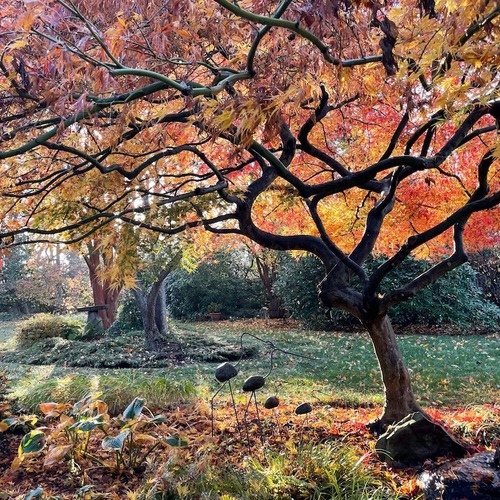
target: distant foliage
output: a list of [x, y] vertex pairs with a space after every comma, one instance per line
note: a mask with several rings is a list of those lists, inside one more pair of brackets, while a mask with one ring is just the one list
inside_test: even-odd
[[[391, 317], [396, 324], [405, 325], [415, 323], [426, 324], [430, 326], [452, 323], [465, 331], [487, 330], [497, 328], [500, 318], [500, 308], [487, 299], [483, 291], [477, 284], [477, 274], [469, 264], [465, 264], [457, 268], [417, 294], [413, 300], [401, 303], [393, 309]], [[385, 289], [389, 290], [408, 280], [410, 276], [416, 276], [425, 271], [429, 266], [429, 262], [414, 259], [405, 262], [395, 270], [383, 284]]]
[[217, 308], [225, 318], [232, 317], [253, 317], [258, 315], [265, 302], [263, 285], [258, 280], [250, 277], [247, 272], [249, 264], [239, 252], [232, 252], [228, 253], [217, 253], [215, 261], [203, 263], [191, 273], [181, 269], [175, 271], [166, 279], [167, 306], [173, 318], [200, 319]]
[[55, 338], [73, 339], [77, 338], [83, 334], [84, 324], [77, 319], [43, 313], [34, 316], [21, 323], [16, 333], [16, 344], [20, 347], [28, 347], [38, 341], [49, 338]]
[[[483, 291], [478, 285], [477, 273], [468, 263], [456, 269], [419, 293], [413, 300], [401, 303], [389, 312], [393, 323], [403, 326], [411, 324], [424, 324], [430, 326], [453, 324], [464, 330], [487, 330], [496, 328], [500, 320], [500, 308], [488, 300]], [[356, 320], [341, 312], [335, 311], [330, 312], [320, 303], [313, 283], [319, 283], [324, 273], [324, 269], [315, 257], [307, 256], [297, 260], [284, 255], [275, 289], [276, 293], [281, 297], [292, 316], [306, 322], [308, 326], [315, 328], [333, 328], [356, 324]], [[382, 284], [384, 290], [392, 290], [426, 270], [430, 264], [422, 260], [410, 259], [395, 269]], [[380, 258], [369, 263], [370, 270], [382, 263], [384, 259]]]
[[477, 283], [484, 292], [487, 299], [500, 307], [500, 248], [494, 248], [492, 249], [484, 250], [471, 256], [471, 265], [477, 272]]
[[315, 329], [329, 329], [357, 324], [356, 318], [340, 311], [331, 311], [321, 303], [318, 296], [317, 285], [324, 278], [324, 269], [317, 257], [305, 256], [299, 259], [295, 259], [286, 253], [280, 257], [278, 276], [273, 288], [274, 293], [282, 300], [291, 317], [302, 321], [309, 327]]
[[284, 253], [281, 259], [277, 282], [273, 288], [278, 296], [282, 299], [290, 315], [295, 318], [306, 322], [308, 327], [315, 329], [328, 329], [358, 325], [358, 320], [349, 314], [339, 310], [325, 308], [319, 299], [317, 285], [324, 277], [324, 268], [318, 259], [313, 256], [305, 256], [297, 260]]
[[131, 290], [127, 290], [121, 294], [117, 320], [113, 324], [108, 332], [111, 334], [117, 334], [121, 332], [126, 332], [143, 329], [142, 317], [135, 298]]
[[50, 313], [64, 313], [86, 304], [92, 299], [88, 271], [82, 258], [74, 252], [62, 252], [56, 251], [52, 253], [47, 250], [43, 252], [37, 252], [32, 248], [22, 245], [9, 249], [2, 257], [3, 265], [0, 266], [0, 312], [15, 314]]

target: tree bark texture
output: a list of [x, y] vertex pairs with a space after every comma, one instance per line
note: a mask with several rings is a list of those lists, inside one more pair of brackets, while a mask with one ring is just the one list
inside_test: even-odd
[[385, 315], [371, 320], [362, 321], [369, 333], [379, 365], [384, 388], [385, 401], [383, 413], [375, 424], [371, 426], [374, 431], [380, 431], [389, 425], [402, 419], [412, 412], [418, 411], [423, 412], [414, 396], [408, 370], [405, 365], [389, 316]]
[[99, 250], [93, 248], [84, 258], [89, 270], [89, 274], [92, 290], [94, 305], [106, 305], [107, 309], [100, 310], [99, 315], [102, 320], [103, 328], [107, 329], [113, 324], [116, 319], [118, 306], [118, 299], [122, 286], [117, 286], [108, 280], [101, 280], [98, 271], [101, 256]]
[[158, 276], [148, 293], [144, 287], [138, 287], [133, 290], [138, 306], [140, 310], [143, 323], [145, 346], [148, 350], [157, 352], [163, 349], [168, 341], [169, 333], [166, 315], [165, 280], [171, 270], [163, 270]]

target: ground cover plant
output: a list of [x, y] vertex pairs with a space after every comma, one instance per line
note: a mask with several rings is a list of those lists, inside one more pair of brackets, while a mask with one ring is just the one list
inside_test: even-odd
[[[258, 398], [260, 406], [268, 395], [278, 395], [281, 405], [273, 411], [260, 407], [264, 445], [261, 441], [254, 408], [249, 409], [251, 448], [239, 434], [228, 392], [219, 393], [214, 405], [215, 436], [211, 435], [210, 397], [219, 386], [212, 375], [219, 361], [211, 359], [159, 368], [117, 369], [76, 368], [50, 365], [44, 366], [3, 363], [10, 379], [8, 391], [40, 420], [31, 425], [28, 420], [1, 433], [0, 466], [5, 473], [0, 483], [0, 492], [20, 498], [40, 485], [43, 491], [39, 498], [128, 498], [287, 498], [418, 498], [413, 471], [396, 471], [379, 462], [373, 451], [373, 439], [363, 422], [376, 417], [382, 402], [377, 369], [371, 356], [369, 339], [359, 332], [307, 332], [294, 322], [254, 320], [241, 322], [174, 323], [173, 330], [193, 343], [204, 337], [206, 349], [213, 342], [239, 344], [241, 333], [249, 332], [274, 342], [285, 350], [314, 358], [307, 359], [277, 353], [272, 377]], [[464, 440], [471, 451], [491, 448], [500, 438], [500, 375], [498, 365], [500, 347], [496, 336], [409, 335], [401, 337], [402, 347], [415, 379], [415, 389], [425, 400], [431, 414]], [[133, 473], [120, 462], [117, 470], [116, 450], [103, 448], [102, 441], [107, 436], [98, 428], [105, 420], [110, 437], [121, 436], [120, 416], [136, 396], [145, 399], [148, 419], [162, 413], [166, 422], [153, 422], [150, 428], [141, 432], [139, 457], [161, 441]], [[78, 447], [87, 444], [90, 458], [81, 454], [77, 464], [58, 428], [66, 413], [75, 420], [73, 405], [89, 395], [100, 401], [103, 418], [91, 413], [82, 420], [90, 427], [78, 435]], [[269, 367], [268, 353], [261, 345], [257, 354], [242, 361], [239, 383], [251, 375], [266, 373]], [[45, 428], [39, 442], [26, 441], [26, 446], [46, 446], [34, 454], [25, 456], [18, 470], [11, 469], [23, 436], [39, 427]], [[306, 417], [295, 415], [296, 405], [309, 401], [314, 411]], [[236, 385], [236, 401], [241, 414], [246, 409], [247, 396]], [[4, 324], [0, 348], [4, 354], [12, 347]], [[178, 448], [165, 441], [173, 436], [187, 443]], [[3, 418], [16, 417], [10, 409]]]

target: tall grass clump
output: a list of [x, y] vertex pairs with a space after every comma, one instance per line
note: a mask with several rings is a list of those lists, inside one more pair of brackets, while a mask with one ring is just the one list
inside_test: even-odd
[[249, 482], [252, 490], [259, 490], [258, 498], [326, 499], [346, 500], [393, 499], [397, 497], [392, 486], [378, 477], [364, 465], [364, 456], [360, 456], [354, 448], [344, 444], [333, 443], [297, 445], [290, 442], [285, 453], [281, 452], [267, 452], [263, 461], [252, 460], [250, 464], [251, 472], [249, 476]]
[[50, 379], [35, 383], [26, 379], [14, 389], [14, 395], [20, 402], [33, 411], [43, 402], [74, 403], [89, 395], [101, 394], [99, 398], [107, 403], [110, 415], [117, 415], [136, 397], [144, 398], [150, 408], [163, 408], [176, 404], [193, 401], [196, 394], [196, 387], [189, 381], [171, 381], [163, 377], [154, 377], [123, 375], [112, 376], [95, 374], [90, 376], [84, 375], [68, 375], [63, 377]]
[[21, 348], [26, 348], [43, 339], [52, 338], [76, 339], [83, 334], [84, 324], [77, 319], [45, 313], [35, 315], [21, 323], [16, 330], [15, 337], [16, 345]]
[[240, 468], [225, 464], [212, 465], [208, 463], [206, 458], [196, 462], [185, 462], [180, 454], [174, 455], [158, 470], [155, 481], [150, 481], [137, 498], [144, 500], [191, 499], [193, 498], [235, 500], [276, 500], [280, 499], [309, 500], [393, 500], [398, 498], [395, 485], [365, 466], [363, 458], [349, 445], [335, 443], [296, 445], [290, 443], [284, 451], [278, 452], [266, 450], [261, 459], [251, 458]]

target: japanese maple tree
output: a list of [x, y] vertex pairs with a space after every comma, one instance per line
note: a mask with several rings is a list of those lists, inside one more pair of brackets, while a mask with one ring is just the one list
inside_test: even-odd
[[[489, 0], [411, 0], [376, 2], [368, 0], [240, 0], [147, 1], [93, 0], [1, 1], [3, 17], [0, 21], [1, 233], [5, 244], [16, 244], [17, 235], [28, 234], [32, 240], [73, 242], [87, 239], [110, 224], [123, 223], [172, 235], [200, 225], [212, 233], [238, 234], [272, 250], [311, 252], [322, 261], [326, 274], [318, 287], [324, 305], [345, 310], [360, 319], [370, 335], [382, 372], [386, 401], [379, 423], [383, 426], [419, 409], [388, 315], [391, 306], [412, 298], [419, 290], [466, 261], [468, 250], [498, 244], [500, 189], [498, 122], [500, 118], [498, 37], [500, 5]], [[410, 255], [431, 259], [428, 270], [397, 289], [385, 290], [384, 279]], [[363, 263], [374, 253], [388, 256], [383, 264], [369, 275]]]

